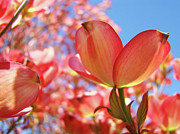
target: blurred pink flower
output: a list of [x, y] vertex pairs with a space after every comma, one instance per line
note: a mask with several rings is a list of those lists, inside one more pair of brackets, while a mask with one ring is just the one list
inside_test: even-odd
[[162, 101], [158, 99], [160, 98], [156, 98], [152, 96], [149, 97], [149, 106], [148, 115], [152, 121], [153, 122], [160, 127], [165, 131], [174, 131], [180, 127], [180, 113], [179, 115], [180, 107], [180, 94], [174, 94], [176, 95], [172, 95], [167, 97]]
[[174, 71], [173, 75], [175, 79], [180, 80], [180, 59], [178, 59], [180, 58], [176, 59], [172, 62], [174, 70]]
[[44, 87], [51, 83], [52, 80], [58, 75], [60, 71], [60, 67], [56, 60], [56, 56], [55, 51], [53, 47], [50, 47], [46, 48], [38, 49], [30, 51], [29, 52], [27, 55], [32, 62], [35, 64], [30, 67], [35, 71], [38, 72], [39, 75], [41, 80], [41, 85]]

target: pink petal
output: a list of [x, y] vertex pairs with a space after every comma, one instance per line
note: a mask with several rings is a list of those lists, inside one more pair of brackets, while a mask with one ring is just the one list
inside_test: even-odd
[[175, 79], [180, 80], [180, 59], [176, 59], [173, 61], [173, 65], [174, 71], [173, 75]]
[[8, 4], [12, 1], [8, 0], [0, 0], [0, 17], [2, 17], [6, 11], [8, 7]]
[[37, 73], [31, 70], [27, 67], [19, 63], [13, 62], [1, 62], [0, 65], [0, 111], [0, 117], [9, 117], [16, 114], [25, 108], [28, 107], [34, 103], [38, 95], [39, 89], [40, 88], [39, 85], [40, 82]]
[[32, 59], [33, 62], [38, 66], [48, 66], [54, 62], [55, 58], [55, 51], [53, 47], [49, 47], [47, 48], [39, 49], [30, 51], [28, 54], [29, 58]]
[[13, 115], [12, 115], [5, 117], [0, 117], [0, 121], [5, 120], [5, 119], [15, 117], [22, 116], [28, 113], [32, 110], [32, 107], [28, 107], [19, 112]]
[[95, 82], [96, 83], [102, 83], [98, 78], [91, 74], [88, 74], [81, 62], [79, 58], [75, 56], [72, 56], [69, 60], [69, 66], [75, 71], [82, 76], [86, 78], [91, 81]]
[[59, 64], [55, 64], [51, 66], [44, 72], [43, 73], [43, 81], [42, 86], [45, 87], [52, 82], [52, 81], [56, 76], [57, 75], [59, 70], [58, 65]]
[[8, 61], [12, 61], [16, 62], [23, 63], [24, 59], [24, 58], [21, 51], [18, 49], [11, 49], [13, 50], [4, 49], [3, 53], [2, 54], [3, 57]]
[[161, 103], [159, 99], [157, 97], [151, 96], [150, 95], [148, 102], [149, 100], [148, 109], [148, 116], [151, 120], [153, 122], [160, 127], [161, 126], [161, 122], [159, 118], [159, 111]]
[[12, 117], [16, 117], [24, 115], [28, 113], [32, 110], [32, 107], [28, 107], [15, 114], [8, 117], [8, 118]]
[[[13, 16], [15, 11], [14, 12], [13, 4], [8, 4], [8, 7], [3, 15], [2, 17], [1, 15], [0, 22], [0, 28], [5, 27], [9, 22]], [[3, 0], [3, 1], [4, 1], [5, 0]], [[9, 1], [8, 0], [8, 2], [9, 2]], [[1, 11], [1, 10], [0, 9], [0, 11]]]
[[79, 119], [74, 115], [76, 114], [71, 115], [73, 114], [69, 114], [66, 112], [63, 116], [62, 114], [61, 121], [63, 122], [63, 126], [62, 126], [65, 131], [66, 129], [66, 132], [73, 134], [91, 134], [93, 133], [92, 129], [88, 123], [86, 122], [82, 122], [84, 121]]
[[161, 116], [159, 118], [162, 122], [162, 126], [163, 126], [165, 130], [172, 131], [178, 129], [180, 126], [180, 113], [179, 115], [180, 107], [180, 94], [175, 94], [177, 95], [168, 96], [163, 102], [160, 107], [159, 115]]
[[90, 73], [98, 78], [109, 86], [113, 86], [113, 77], [112, 79], [113, 66], [116, 58], [122, 49], [122, 43], [116, 32], [115, 32], [111, 26], [106, 23], [99, 21], [90, 21], [82, 24], [83, 27], [82, 27], [77, 31], [76, 36], [76, 46], [82, 62], [84, 66]]
[[0, 39], [0, 47], [3, 47], [4, 45], [4, 41], [1, 37]]
[[137, 35], [127, 44], [119, 55], [114, 65], [113, 75], [114, 79], [114, 83], [119, 87], [127, 87], [136, 85], [140, 83], [145, 80], [148, 76], [156, 70], [163, 61], [168, 54], [170, 50], [170, 46], [168, 42], [167, 43], [168, 34], [162, 33], [156, 30], [150, 30], [142, 32], [141, 33]]

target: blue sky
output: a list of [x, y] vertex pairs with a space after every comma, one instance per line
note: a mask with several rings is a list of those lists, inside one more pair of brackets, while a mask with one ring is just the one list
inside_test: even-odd
[[[106, 13], [107, 13], [112, 20], [121, 27], [122, 30], [119, 35], [124, 45], [132, 38], [137, 34], [145, 30], [154, 29], [161, 30], [159, 31], [165, 32], [169, 32], [170, 35], [168, 40], [170, 43], [171, 47], [171, 51], [174, 55], [175, 58], [180, 58], [180, 0], [171, 0], [173, 1], [167, 0], [112, 0], [112, 8], [108, 9]], [[176, 92], [180, 92], [180, 82], [176, 80], [172, 80], [172, 85], [165, 88], [165, 92], [169, 94], [173, 94]], [[97, 3], [101, 1], [102, 0], [91, 0], [93, 4], [94, 2]], [[171, 73], [170, 78], [172, 78], [172, 74]]]

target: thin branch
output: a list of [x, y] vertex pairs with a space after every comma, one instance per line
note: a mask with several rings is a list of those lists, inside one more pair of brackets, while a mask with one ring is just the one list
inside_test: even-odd
[[23, 9], [29, 2], [31, 0], [24, 0], [16, 11], [13, 17], [7, 25], [1, 32], [0, 35], [0, 39], [4, 33], [9, 29], [9, 26], [10, 28], [13, 23], [17, 18], [19, 14]]
[[8, 130], [6, 134], [8, 134], [16, 127], [16, 123], [19, 122], [22, 117], [21, 115], [19, 118], [18, 116], [18, 119], [14, 122], [13, 123]]

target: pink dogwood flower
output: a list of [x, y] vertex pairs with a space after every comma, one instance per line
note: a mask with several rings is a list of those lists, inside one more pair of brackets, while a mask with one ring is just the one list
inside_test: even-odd
[[93, 20], [95, 21], [90, 21], [83, 23], [81, 27], [77, 30], [75, 40], [76, 38], [76, 46], [79, 56], [72, 56], [69, 61], [69, 66], [75, 71], [82, 76], [94, 82], [103, 84], [111, 87], [116, 86], [119, 88], [127, 87], [137, 85], [143, 81], [158, 68], [168, 54], [170, 50], [170, 45], [167, 40], [169, 33], [163, 33], [157, 30], [149, 30], [142, 32], [137, 35], [131, 40], [129, 41], [125, 47], [123, 47], [121, 40], [117, 34], [110, 25], [101, 21], [97, 21]]

